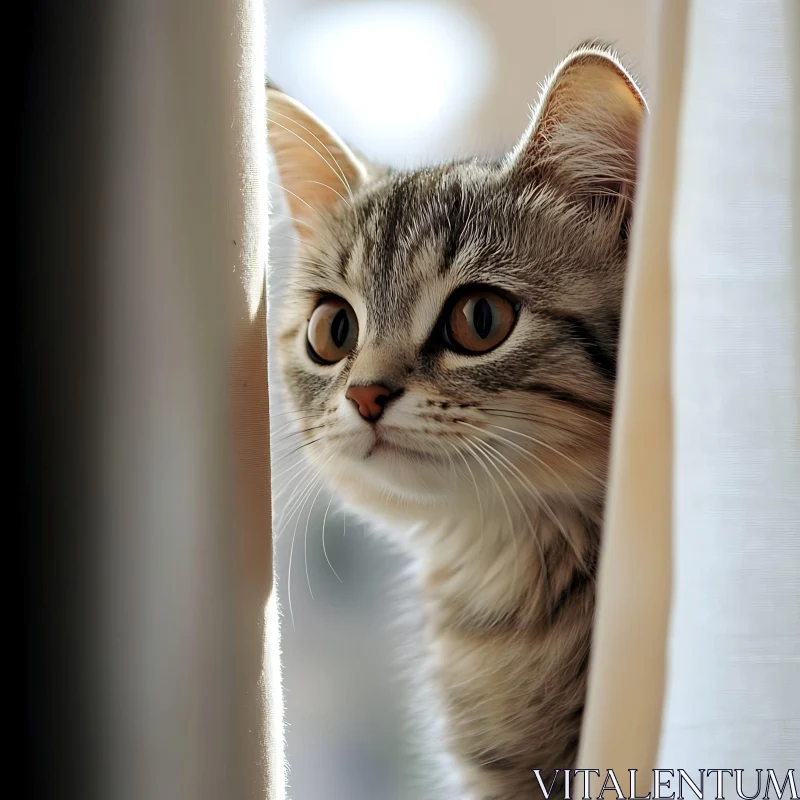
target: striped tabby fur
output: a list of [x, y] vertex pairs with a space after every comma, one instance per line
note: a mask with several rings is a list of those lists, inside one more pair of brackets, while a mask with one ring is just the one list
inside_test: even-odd
[[[570, 54], [545, 84], [529, 129], [512, 152], [500, 162], [467, 161], [411, 171], [381, 169], [354, 152], [310, 112], [276, 90], [269, 90], [269, 137], [300, 242], [281, 319], [278, 350], [285, 386], [306, 443], [304, 450], [346, 502], [393, 532], [414, 553], [425, 611], [427, 668], [446, 748], [456, 768], [457, 787], [451, 796], [473, 800], [519, 800], [540, 795], [532, 769], [539, 768], [547, 782], [556, 770], [574, 766], [584, 702], [614, 389], [616, 355], [639, 132], [646, 105], [632, 78], [609, 49], [589, 43]], [[508, 339], [486, 355], [462, 355], [446, 348], [437, 333], [446, 301], [459, 287], [471, 284], [494, 286], [520, 301], [519, 319]], [[307, 355], [307, 322], [321, 296], [344, 297], [359, 318], [356, 350], [336, 365], [319, 365]], [[387, 385], [395, 397], [376, 426], [362, 420], [344, 395], [349, 384]], [[374, 453], [376, 432], [396, 450]]]

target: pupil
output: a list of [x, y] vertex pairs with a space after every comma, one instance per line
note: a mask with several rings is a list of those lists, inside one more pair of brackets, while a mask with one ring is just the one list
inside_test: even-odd
[[490, 304], [485, 298], [482, 298], [475, 303], [473, 311], [473, 325], [476, 332], [482, 339], [486, 339], [492, 331], [492, 312]]
[[343, 308], [335, 316], [331, 325], [331, 333], [334, 344], [340, 350], [347, 338], [349, 331], [349, 321], [347, 313]]

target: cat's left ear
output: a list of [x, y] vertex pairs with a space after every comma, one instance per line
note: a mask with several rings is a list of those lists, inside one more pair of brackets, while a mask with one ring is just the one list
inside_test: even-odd
[[341, 202], [347, 202], [348, 195], [365, 182], [368, 176], [367, 164], [357, 156], [332, 130], [300, 103], [276, 89], [267, 87], [267, 102], [268, 138], [292, 215], [298, 226], [298, 234], [304, 238], [318, 223], [317, 215]]
[[563, 61], [545, 84], [528, 130], [509, 158], [510, 169], [527, 181], [545, 182], [570, 197], [594, 203], [601, 198], [622, 200], [621, 205], [628, 205], [633, 196], [636, 178], [639, 135], [646, 109], [644, 97], [632, 77], [612, 52], [602, 47], [587, 45], [576, 50]]

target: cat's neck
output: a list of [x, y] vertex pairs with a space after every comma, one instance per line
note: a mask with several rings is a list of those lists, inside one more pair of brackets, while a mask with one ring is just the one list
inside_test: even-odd
[[425, 610], [427, 666], [444, 744], [454, 761], [460, 797], [506, 800], [538, 796], [530, 771], [536, 767], [560, 791], [556, 770], [572, 766], [576, 755], [585, 685], [594, 599], [593, 585], [599, 538], [601, 507], [579, 508], [566, 504], [552, 503], [517, 513], [462, 514], [420, 524], [412, 536], [420, 568], [420, 584]]
[[552, 500], [544, 504], [513, 508], [502, 505], [456, 515], [448, 512], [431, 513], [413, 529], [412, 544], [418, 561], [423, 592], [432, 612], [451, 621], [474, 626], [492, 625], [501, 620], [525, 626], [546, 620], [576, 569], [592, 578], [596, 560], [602, 511], [599, 503], [580, 506]]
[[384, 496], [371, 498], [362, 492], [363, 510], [373, 522], [390, 531], [390, 539], [410, 546], [426, 601], [439, 613], [489, 624], [517, 613], [521, 605], [526, 609], [523, 624], [540, 614], [543, 618], [558, 600], [565, 583], [576, 571], [593, 579], [598, 550], [603, 510], [602, 498], [551, 497], [517, 502], [499, 495], [479, 503], [472, 497], [441, 505], [419, 504]]
[[575, 765], [584, 698], [594, 601], [594, 582], [602, 514], [602, 499], [546, 498], [544, 502], [515, 503], [497, 493], [493, 500], [471, 503], [471, 498], [440, 505], [419, 505], [375, 494], [371, 513], [392, 531], [391, 540], [404, 540], [414, 554], [424, 614], [423, 650], [427, 687], [423, 715], [432, 719], [437, 738], [453, 765], [459, 790], [435, 796], [508, 800], [539, 796], [530, 770], [537, 768], [548, 785], [554, 779], [555, 797], [562, 788], [554, 771]]

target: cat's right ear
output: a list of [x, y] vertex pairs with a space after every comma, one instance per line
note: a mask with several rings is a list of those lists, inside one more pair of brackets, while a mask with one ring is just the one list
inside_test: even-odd
[[574, 51], [564, 60], [545, 84], [529, 129], [509, 158], [509, 167], [526, 182], [545, 182], [571, 198], [596, 204], [615, 201], [620, 215], [626, 214], [633, 197], [637, 170], [638, 143], [646, 106], [644, 98], [633, 78], [609, 48], [588, 42]]
[[268, 87], [267, 97], [268, 141], [271, 147], [292, 216], [298, 225], [298, 234], [304, 238], [318, 225], [319, 215], [323, 210], [347, 199], [367, 178], [367, 167], [341, 139], [305, 107], [280, 91]]

